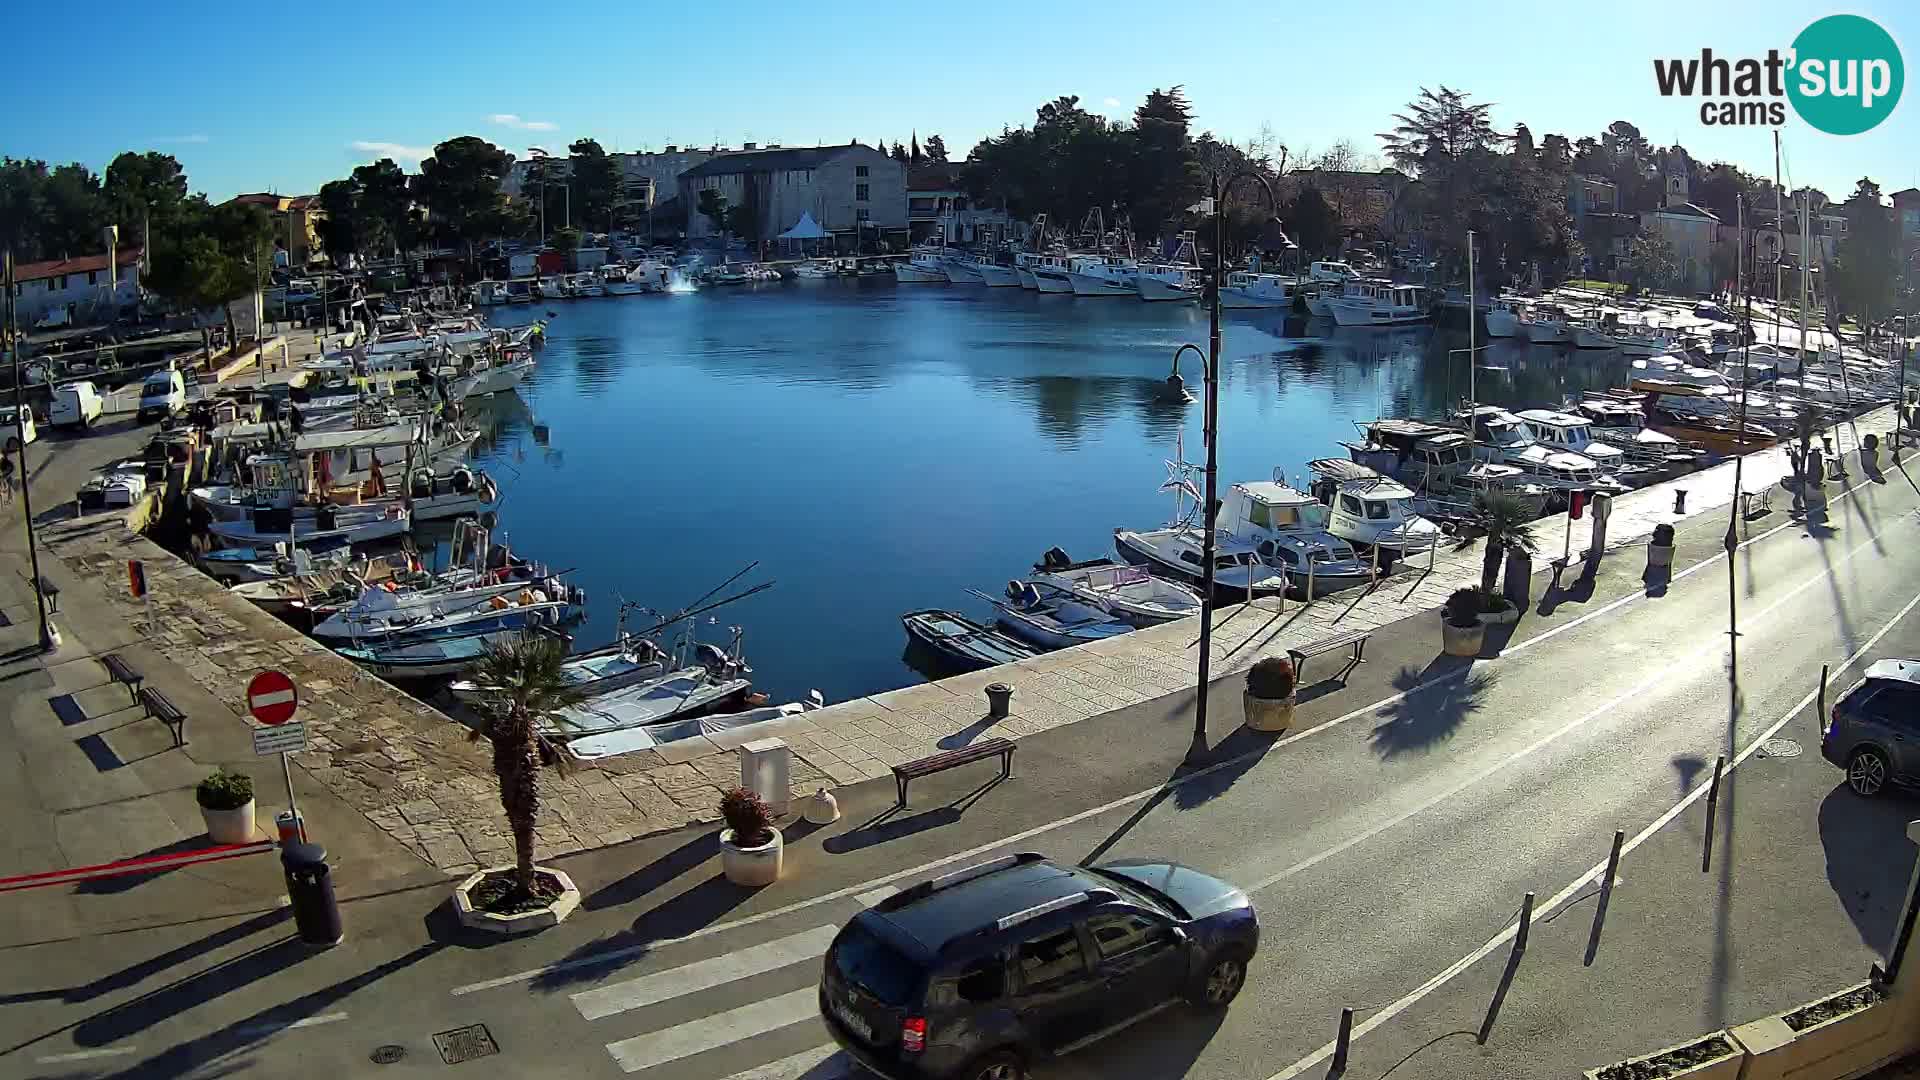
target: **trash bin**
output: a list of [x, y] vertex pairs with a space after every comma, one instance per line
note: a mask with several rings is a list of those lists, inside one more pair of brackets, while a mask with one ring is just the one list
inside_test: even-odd
[[288, 892], [299, 937], [305, 943], [317, 945], [336, 945], [343, 937], [343, 929], [324, 848], [312, 843], [292, 843], [283, 847], [281, 854]]

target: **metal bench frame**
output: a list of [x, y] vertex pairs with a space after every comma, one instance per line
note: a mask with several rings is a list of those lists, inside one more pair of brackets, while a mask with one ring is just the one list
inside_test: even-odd
[[142, 687], [137, 696], [147, 716], [159, 720], [168, 727], [173, 739], [173, 746], [177, 748], [186, 745], [185, 731], [188, 715], [156, 688]]
[[107, 653], [98, 657], [108, 674], [110, 682], [118, 682], [127, 687], [130, 697], [130, 703], [138, 702], [138, 693], [144, 680], [143, 674], [117, 653]]
[[1364, 650], [1372, 631], [1352, 630], [1301, 646], [1287, 649], [1289, 657], [1294, 663], [1296, 684], [1302, 680], [1306, 659], [1351, 646], [1351, 655], [1349, 661], [1336, 678], [1343, 681], [1354, 668], [1364, 662]]
[[1001, 780], [1010, 778], [1011, 762], [1016, 744], [1011, 740], [995, 737], [976, 742], [971, 745], [893, 766], [892, 770], [897, 784], [897, 807], [906, 805], [908, 783], [912, 779], [933, 774], [998, 755], [1001, 759]]

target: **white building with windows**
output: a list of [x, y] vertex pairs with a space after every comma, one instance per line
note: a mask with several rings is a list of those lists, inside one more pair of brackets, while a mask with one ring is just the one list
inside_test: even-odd
[[852, 144], [811, 148], [751, 149], [717, 155], [678, 176], [678, 195], [687, 213], [687, 237], [695, 240], [715, 235], [714, 223], [699, 211], [701, 191], [714, 189], [730, 207], [749, 207], [753, 225], [750, 241], [770, 241], [797, 223], [806, 213], [847, 247], [858, 238], [904, 242], [908, 229], [905, 165], [868, 146]]
[[117, 250], [118, 276], [115, 284], [106, 253], [15, 265], [15, 294], [19, 321], [23, 328], [30, 328], [46, 319], [50, 312], [60, 311], [69, 326], [107, 321], [120, 311], [136, 308], [140, 297], [139, 277], [143, 253], [139, 248]]

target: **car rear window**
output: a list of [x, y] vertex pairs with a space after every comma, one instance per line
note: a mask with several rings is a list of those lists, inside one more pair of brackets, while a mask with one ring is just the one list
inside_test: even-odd
[[907, 1004], [919, 980], [921, 972], [909, 959], [856, 921], [845, 928], [832, 948], [832, 962], [841, 977], [886, 1005], [899, 1006]]

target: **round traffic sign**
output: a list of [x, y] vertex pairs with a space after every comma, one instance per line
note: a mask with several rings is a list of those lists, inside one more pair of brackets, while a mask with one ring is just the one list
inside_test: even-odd
[[265, 670], [253, 677], [246, 688], [249, 711], [255, 719], [266, 725], [278, 725], [286, 722], [294, 715], [298, 704], [295, 685], [287, 675], [277, 670]]

